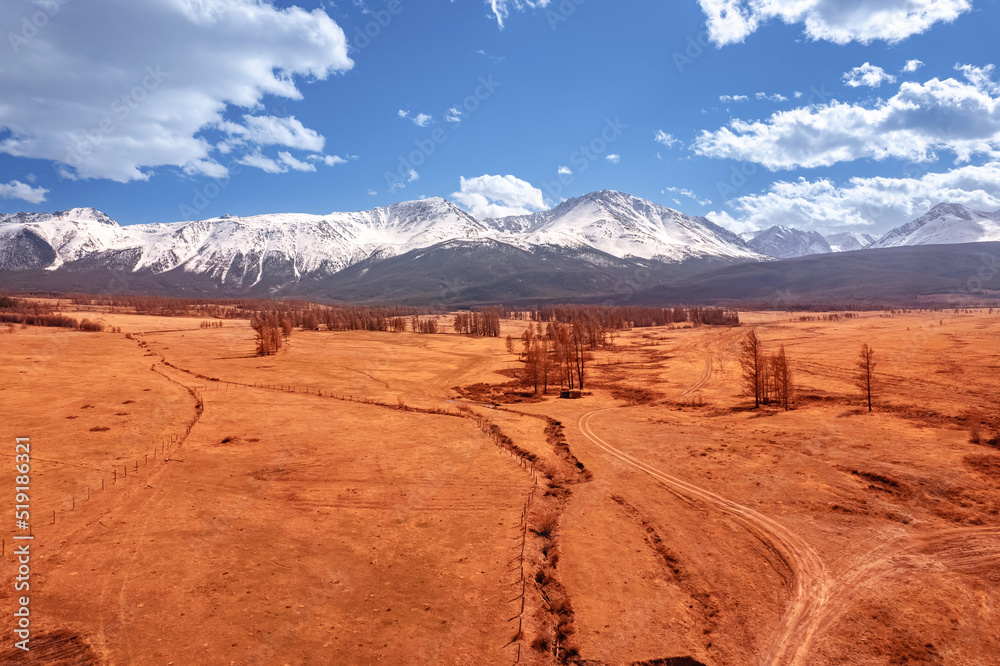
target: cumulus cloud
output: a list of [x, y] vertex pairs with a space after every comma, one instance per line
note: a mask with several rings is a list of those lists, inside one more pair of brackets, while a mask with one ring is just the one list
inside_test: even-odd
[[872, 87], [878, 87], [885, 83], [895, 83], [896, 77], [887, 73], [880, 67], [871, 65], [869, 62], [865, 62], [862, 66], [855, 67], [843, 75], [843, 80], [846, 85], [856, 88], [861, 86]]
[[0, 197], [7, 199], [20, 199], [34, 204], [43, 203], [46, 199], [46, 195], [49, 190], [41, 187], [34, 187], [17, 180], [13, 180], [7, 184], [0, 183]]
[[953, 150], [959, 161], [967, 161], [975, 154], [997, 155], [1000, 150], [1000, 91], [990, 78], [991, 68], [958, 66], [968, 81], [930, 79], [927, 83], [904, 82], [893, 97], [867, 105], [833, 102], [775, 113], [765, 121], [734, 120], [719, 130], [702, 132], [691, 147], [699, 155], [756, 162], [772, 170], [823, 166], [865, 158], [879, 160], [894, 158], [918, 162], [936, 160], [940, 150]]
[[573, 171], [568, 167], [564, 166], [560, 166], [556, 172], [560, 175], [572, 175]]
[[734, 231], [764, 228], [777, 224], [829, 233], [851, 229], [880, 233], [918, 217], [940, 202], [956, 202], [972, 208], [991, 211], [1000, 208], [1000, 162], [994, 161], [981, 165], [969, 165], [942, 172], [914, 172], [897, 177], [856, 177], [841, 186], [829, 179], [782, 181], [772, 184], [765, 193], [742, 196], [727, 203], [738, 213], [723, 225]]
[[720, 102], [725, 103], [733, 103], [731, 102], [739, 103], [748, 101], [749, 97], [745, 95], [720, 95], [719, 98]]
[[451, 194], [452, 198], [478, 219], [516, 215], [524, 215], [546, 209], [542, 191], [529, 183], [512, 175], [501, 176], [497, 175], [484, 175], [479, 177], [460, 179], [460, 190]]
[[620, 163], [622, 157], [618, 154], [611, 153], [607, 155], [606, 154], [605, 159], [609, 162], [616, 165]]
[[923, 33], [936, 23], [952, 21], [972, 8], [972, 0], [884, 0], [866, 3], [837, 0], [798, 0], [791, 2], [776, 0], [698, 0], [707, 20], [709, 38], [718, 46], [742, 42], [751, 34], [768, 21], [779, 20], [790, 25], [802, 24], [807, 38], [845, 44], [855, 41], [865, 44], [875, 41], [896, 43], [913, 35]]
[[453, 123], [458, 123], [462, 121], [461, 115], [461, 111], [455, 107], [450, 107], [445, 113], [444, 118], [446, 122]]
[[491, 13], [496, 20], [501, 31], [505, 26], [504, 22], [508, 17], [512, 10], [517, 10], [522, 11], [526, 9], [542, 8], [546, 7], [550, 4], [550, 0], [485, 0], [491, 9]]
[[[258, 161], [253, 138], [267, 135], [270, 124], [272, 143], [279, 143], [280, 130], [291, 132], [298, 148], [321, 149], [321, 136], [287, 119], [266, 115], [246, 116], [242, 125], [225, 121], [230, 109], [260, 110], [267, 95], [296, 101], [303, 98], [295, 79], [321, 80], [352, 67], [343, 30], [323, 11], [294, 7], [280, 8], [255, 0], [150, 0], [142, 2], [108, 0], [98, 3], [62, 3], [47, 25], [28, 41], [15, 33], [8, 34], [8, 67], [0, 68], [0, 128], [9, 134], [0, 143], [0, 154], [49, 160], [63, 164], [62, 174], [77, 178], [106, 178], [121, 182], [148, 179], [157, 166], [175, 166], [189, 173], [217, 176], [227, 173], [205, 132], [232, 129], [250, 161]], [[1, 3], [0, 24], [20, 25], [24, 3]]]
[[917, 59], [912, 59], [907, 61], [903, 69], [904, 72], [912, 73], [924, 65], [924, 63]]

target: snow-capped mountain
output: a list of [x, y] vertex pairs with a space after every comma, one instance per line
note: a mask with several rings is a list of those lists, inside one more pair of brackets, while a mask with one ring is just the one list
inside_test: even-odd
[[833, 252], [842, 252], [858, 250], [866, 248], [876, 241], [877, 237], [870, 234], [865, 234], [857, 232], [840, 232], [842, 233], [831, 234], [824, 237]]
[[497, 231], [499, 239], [521, 247], [544, 245], [593, 248], [619, 258], [633, 257], [671, 262], [694, 258], [713, 257], [760, 260], [760, 256], [746, 245], [738, 236], [704, 218], [690, 217], [670, 208], [620, 192], [606, 190], [567, 200], [550, 210], [528, 215], [483, 220], [485, 224]]
[[892, 230], [881, 237], [870, 246], [874, 248], [882, 248], [918, 245], [951, 244], [992, 241], [1000, 241], [1000, 211], [988, 212], [971, 210], [960, 204], [954, 203], [939, 203], [923, 216]]
[[254, 285], [270, 273], [292, 281], [304, 275], [331, 274], [372, 255], [389, 256], [452, 239], [474, 239], [486, 236], [489, 228], [446, 201], [440, 198], [407, 202], [363, 212], [324, 215], [274, 214], [242, 218], [230, 215], [199, 221], [121, 226], [97, 210], [82, 208], [51, 214], [20, 214], [0, 216], [0, 271], [42, 266], [53, 271], [68, 263], [91, 258], [113, 260], [117, 267], [132, 272], [148, 271], [156, 274], [178, 269], [188, 273], [207, 275], [223, 283], [244, 286]]
[[793, 228], [776, 225], [768, 229], [758, 232], [747, 243], [750, 248], [764, 255], [777, 258], [790, 258], [815, 254], [823, 254], [833, 252], [830, 246], [820, 233], [812, 231], [805, 231]]
[[688, 217], [676, 211], [618, 192], [601, 192], [568, 201], [550, 211], [529, 216], [480, 221], [441, 198], [404, 202], [369, 211], [320, 215], [283, 213], [241, 217], [227, 215], [207, 220], [122, 226], [93, 208], [79, 208], [52, 214], [0, 214], [0, 271], [42, 268], [52, 271], [87, 260], [87, 266], [106, 266], [122, 272], [158, 275], [173, 272], [210, 278], [216, 284], [239, 288], [290, 284], [305, 278], [327, 277], [362, 261], [383, 259], [448, 241], [497, 241], [530, 250], [553, 246], [594, 257], [606, 255], [672, 261], [698, 257], [761, 259], [736, 236], [704, 219]]

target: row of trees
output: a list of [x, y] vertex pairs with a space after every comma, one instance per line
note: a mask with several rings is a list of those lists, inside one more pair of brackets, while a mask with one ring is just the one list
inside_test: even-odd
[[670, 308], [659, 308], [636, 306], [595, 306], [573, 305], [555, 305], [542, 307], [530, 312], [531, 321], [548, 322], [552, 321], [573, 322], [593, 321], [595, 325], [608, 330], [622, 330], [630, 328], [655, 327], [689, 322], [695, 326], [707, 325], [730, 326], [739, 326], [739, 317], [736, 311], [723, 308], [676, 307]]

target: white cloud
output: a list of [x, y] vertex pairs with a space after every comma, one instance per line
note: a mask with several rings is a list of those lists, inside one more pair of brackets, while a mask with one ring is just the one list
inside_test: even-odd
[[425, 127], [430, 124], [433, 120], [432, 116], [421, 113], [411, 117], [409, 111], [403, 110], [399, 110], [397, 115], [401, 118], [406, 118], [411, 120], [416, 125], [420, 127]]
[[720, 102], [725, 103], [733, 103], [731, 102], [739, 103], [748, 101], [749, 97], [745, 95], [721, 95], [719, 98]]
[[728, 203], [739, 214], [732, 225], [724, 224], [732, 230], [765, 228], [777, 224], [830, 233], [847, 229], [863, 229], [875, 233], [882, 233], [921, 215], [939, 202], [955, 202], [977, 209], [993, 211], [1000, 208], [1000, 162], [994, 161], [980, 166], [969, 165], [943, 172], [914, 173], [898, 177], [853, 178], [839, 186], [829, 179], [782, 181], [776, 182], [764, 193], [740, 197]]
[[377, 191], [369, 188], [367, 191], [368, 195], [372, 196], [376, 196], [378, 193]]
[[34, 204], [43, 203], [46, 199], [46, 195], [49, 190], [41, 187], [34, 187], [16, 180], [14, 180], [6, 184], [0, 183], [0, 198], [9, 199], [20, 199]]
[[1000, 98], [996, 84], [989, 79], [990, 68], [958, 66], [969, 81], [931, 79], [925, 83], [904, 82], [894, 96], [887, 100], [879, 100], [868, 106], [833, 101], [828, 104], [804, 107], [772, 114], [766, 121], [749, 122], [737, 119], [719, 130], [702, 132], [691, 148], [699, 155], [756, 162], [772, 170], [823, 166], [865, 158], [879, 160], [894, 158], [912, 161], [933, 161], [939, 150], [955, 151], [958, 161], [966, 161], [976, 154], [995, 155], [1000, 149]]
[[621, 159], [621, 155], [612, 153], [605, 156], [605, 159], [609, 162], [616, 165], [620, 163]]
[[924, 65], [924, 63], [917, 59], [912, 59], [907, 61], [902, 71], [907, 72], [914, 72], [918, 69]]
[[498, 25], [501, 30], [504, 28], [504, 21], [509, 15], [511, 10], [518, 10], [522, 11], [526, 9], [543, 8], [549, 5], [550, 0], [485, 0], [491, 6], [491, 12], [497, 21]]
[[273, 174], [284, 173], [288, 171], [288, 167], [262, 154], [259, 148], [252, 152], [238, 159], [237, 162], [244, 165], [254, 167]]
[[681, 141], [670, 134], [662, 130], [657, 130], [654, 137], [655, 142], [671, 148], [675, 145], [683, 145]]
[[[259, 110], [266, 95], [295, 100], [304, 98], [294, 79], [321, 80], [352, 67], [343, 30], [321, 10], [308, 11], [296, 7], [280, 8], [255, 0], [150, 0], [142, 2], [110, 0], [98, 3], [60, 3], [58, 14], [31, 39], [4, 44], [15, 50], [16, 66], [0, 68], [0, 90], [4, 90], [0, 113], [0, 126], [11, 134], [0, 142], [0, 152], [18, 157], [46, 159], [65, 165], [61, 172], [70, 177], [110, 179], [121, 182], [148, 179], [156, 166], [176, 166], [187, 172], [218, 176], [226, 173], [211, 142], [201, 134], [225, 125], [224, 116], [231, 109]], [[0, 3], [0, 25], [20, 25], [25, 3]], [[257, 132], [266, 137], [266, 125], [244, 124], [238, 138], [249, 142]], [[302, 127], [295, 139], [316, 145], [323, 137]], [[265, 121], [273, 116], [252, 116]]]
[[777, 93], [773, 94], [769, 94], [762, 92], [758, 92], [754, 95], [756, 100], [764, 100], [774, 102], [781, 102], [788, 101], [788, 98], [783, 95]]
[[478, 219], [516, 215], [524, 215], [542, 210], [546, 208], [542, 191], [529, 183], [513, 176], [484, 175], [479, 177], [460, 179], [460, 191], [451, 194], [452, 198]]
[[898, 42], [913, 35], [922, 33], [938, 22], [950, 22], [973, 7], [971, 0], [881, 0], [877, 2], [845, 2], [838, 0], [698, 0], [707, 18], [709, 37], [717, 46], [742, 42], [762, 25], [771, 20], [779, 20], [789, 25], [802, 24], [806, 35], [813, 40], [823, 40], [842, 45], [854, 41], [865, 44], [875, 41]]
[[[337, 155], [308, 155], [307, 160], [315, 162], [322, 161], [325, 165], [330, 166], [347, 163], [347, 160]], [[356, 156], [349, 156], [353, 158]]]
[[565, 166], [560, 166], [556, 172], [560, 175], [572, 175], [573, 171], [569, 168]]
[[869, 62], [865, 62], [862, 66], [855, 67], [843, 75], [842, 79], [847, 86], [856, 88], [862, 86], [875, 88], [880, 86], [884, 83], [895, 83], [896, 77], [887, 73], [880, 67], [871, 65]]
[[739, 234], [755, 231], [761, 228], [750, 222], [734, 219], [727, 211], [710, 211], [704, 216], [710, 221], [734, 233]]
[[461, 111], [454, 107], [447, 109], [444, 117], [445, 121], [451, 123], [457, 123], [461, 122]]
[[[711, 200], [704, 200], [699, 197], [692, 191], [686, 188], [670, 187], [666, 187], [661, 192], [665, 194], [668, 192], [678, 194], [694, 201], [701, 205], [708, 205], [712, 203]], [[678, 201], [675, 198], [674, 201], [680, 205]]]
[[315, 172], [316, 168], [315, 165], [308, 162], [301, 161], [292, 156], [289, 152], [282, 151], [277, 154], [283, 164], [296, 171], [309, 172]]
[[233, 146], [246, 141], [262, 146], [277, 145], [314, 152], [322, 152], [326, 139], [313, 130], [305, 127], [294, 116], [290, 117], [259, 116], [243, 115], [244, 125], [230, 122], [219, 123], [218, 128], [233, 138], [224, 142], [225, 146], [224, 152], [229, 152]]
[[994, 64], [990, 64], [983, 67], [978, 67], [970, 65], [956, 64], [954, 70], [962, 72], [963, 75], [970, 83], [978, 88], [1000, 95], [1000, 85], [993, 81], [992, 78], [995, 68]]

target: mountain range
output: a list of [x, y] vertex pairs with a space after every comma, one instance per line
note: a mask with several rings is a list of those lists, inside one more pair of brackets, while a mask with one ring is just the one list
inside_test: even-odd
[[632, 294], [724, 266], [860, 249], [1000, 240], [1000, 214], [971, 211], [957, 204], [939, 204], [927, 214], [878, 238], [849, 232], [824, 238], [817, 233], [777, 226], [758, 232], [746, 240], [702, 217], [693, 217], [619, 191], [601, 191], [570, 199], [549, 210], [528, 215], [478, 220], [445, 200], [437, 198], [403, 202], [369, 211], [320, 215], [286, 213], [239, 217], [228, 215], [207, 220], [122, 226], [95, 208], [77, 208], [56, 213], [0, 214], [0, 286], [9, 289], [65, 291], [135, 291], [213, 296], [302, 296], [357, 301], [370, 300], [474, 302]]

